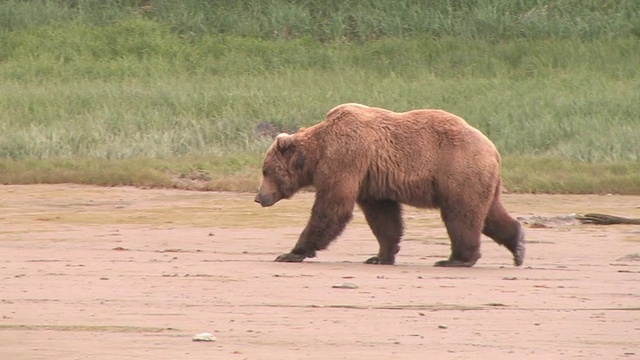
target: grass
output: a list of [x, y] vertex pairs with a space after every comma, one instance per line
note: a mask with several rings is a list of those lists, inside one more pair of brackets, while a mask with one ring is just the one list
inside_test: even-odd
[[638, 162], [592, 163], [578, 162], [560, 158], [534, 157], [519, 157], [515, 156], [506, 158], [502, 167], [506, 188], [509, 192], [526, 193], [586, 194], [606, 194], [639, 195], [638, 186], [640, 182], [640, 167]]
[[282, 128], [297, 128], [319, 122], [330, 108], [342, 102], [358, 102], [400, 111], [415, 108], [444, 108], [465, 118], [494, 141], [505, 158], [504, 171], [509, 190], [527, 192], [591, 192], [640, 193], [640, 72], [640, 3], [633, 1], [501, 1], [497, 0], [412, 2], [406, 1], [319, 2], [315, 1], [114, 1], [70, 0], [62, 1], [7, 1], [0, 5], [0, 183], [78, 182], [108, 185], [171, 186], [205, 189], [254, 190], [262, 155], [272, 139], [255, 134], [256, 125], [266, 122]]
[[173, 32], [189, 37], [220, 34], [256, 38], [287, 39], [309, 37], [325, 41], [364, 41], [384, 37], [404, 37], [417, 35], [499, 39], [504, 38], [571, 38], [592, 39], [640, 33], [640, 5], [634, 0], [439, 0], [423, 1], [401, 0], [362, 0], [358, 1], [320, 0], [132, 0], [5, 0], [0, 9], [0, 29], [14, 31], [45, 25], [73, 21], [94, 25], [105, 25], [124, 19], [143, 17], [169, 26]]

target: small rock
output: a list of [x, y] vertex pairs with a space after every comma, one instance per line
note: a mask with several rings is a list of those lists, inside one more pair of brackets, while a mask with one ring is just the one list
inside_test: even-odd
[[504, 277], [503, 280], [517, 280], [517, 277]]
[[618, 261], [640, 261], [640, 254], [638, 253], [632, 253], [634, 254], [628, 254], [616, 260]]
[[446, 329], [449, 327], [445, 324], [441, 324], [437, 326], [439, 327], [438, 328], [442, 329]]
[[196, 335], [191, 339], [194, 341], [211, 342], [216, 340], [216, 338], [213, 334], [205, 332], [203, 333], [201, 333]]
[[506, 307], [506, 305], [502, 303], [488, 303], [484, 305], [487, 305], [485, 306], [500, 307]]
[[358, 285], [349, 282], [345, 282], [345, 283], [334, 285], [333, 284], [332, 288], [349, 289], [357, 289], [358, 287]]
[[544, 224], [540, 222], [534, 222], [529, 225], [530, 228], [549, 228], [549, 226]]

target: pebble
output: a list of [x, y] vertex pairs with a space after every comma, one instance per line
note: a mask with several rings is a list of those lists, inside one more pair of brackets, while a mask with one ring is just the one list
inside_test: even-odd
[[333, 284], [332, 288], [349, 289], [357, 289], [358, 287], [358, 285], [349, 282], [345, 282], [345, 283], [334, 285]]
[[196, 335], [191, 339], [194, 341], [200, 341], [207, 342], [211, 342], [216, 340], [216, 338], [213, 334], [205, 332]]
[[439, 327], [438, 328], [442, 329], [446, 329], [449, 327], [445, 324], [441, 324], [437, 326]]

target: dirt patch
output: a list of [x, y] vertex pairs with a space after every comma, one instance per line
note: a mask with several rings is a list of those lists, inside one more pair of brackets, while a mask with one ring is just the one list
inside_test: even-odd
[[[365, 265], [361, 262], [376, 252], [376, 244], [359, 212], [342, 238], [315, 259], [299, 264], [273, 263], [274, 257], [290, 249], [306, 221], [314, 195], [304, 194], [265, 210], [254, 204], [252, 194], [106, 188], [69, 185], [43, 186], [1, 186], [0, 221], [0, 351], [3, 359], [318, 359], [362, 359], [386, 357], [397, 359], [478, 359], [545, 358], [623, 359], [640, 358], [640, 228], [632, 225], [600, 226], [557, 220], [544, 227], [527, 226], [528, 249], [524, 268], [512, 268], [510, 254], [486, 238], [483, 242], [483, 259], [472, 269], [437, 269], [431, 264], [449, 255], [449, 242], [436, 212], [406, 209], [407, 231], [396, 266]], [[566, 214], [596, 212], [640, 218], [640, 196], [604, 196], [508, 195], [504, 200], [515, 215], [527, 219], [562, 219]], [[214, 342], [192, 342], [192, 335], [208, 331], [218, 339]], [[356, 286], [333, 287], [347, 282]]]

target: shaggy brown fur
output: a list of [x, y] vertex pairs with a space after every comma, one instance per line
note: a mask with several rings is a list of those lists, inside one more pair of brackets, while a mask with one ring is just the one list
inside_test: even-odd
[[449, 259], [436, 262], [436, 266], [473, 266], [480, 257], [480, 238], [483, 233], [509, 249], [514, 257], [515, 265], [520, 266], [524, 258], [524, 235], [521, 225], [507, 213], [501, 201], [500, 155], [490, 140], [459, 117], [441, 110], [417, 110], [401, 113], [355, 104], [344, 104], [332, 109], [323, 122], [292, 135], [280, 134], [267, 152], [263, 167], [263, 179], [255, 201], [264, 206], [271, 206], [281, 199], [292, 197], [301, 187], [313, 185], [317, 191], [309, 222], [291, 252], [278, 257], [275, 261], [296, 262], [316, 255], [316, 251], [324, 249], [340, 234], [351, 219], [355, 203], [361, 208], [379, 244], [378, 255], [367, 260], [366, 263], [393, 264], [403, 232], [401, 204], [424, 208], [439, 208], [450, 239], [452, 252]]

